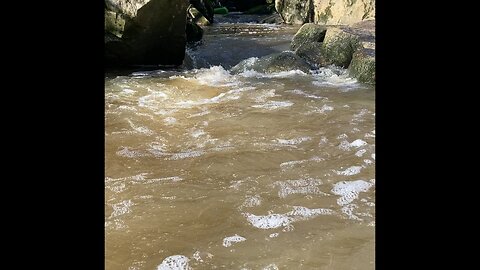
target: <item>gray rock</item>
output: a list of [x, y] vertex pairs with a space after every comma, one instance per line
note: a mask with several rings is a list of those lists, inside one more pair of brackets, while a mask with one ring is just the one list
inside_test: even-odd
[[281, 15], [287, 24], [301, 24], [309, 22], [325, 25], [348, 25], [365, 20], [375, 18], [375, 0], [363, 0], [361, 1], [355, 0], [282, 0], [275, 0], [275, 5], [276, 9]]
[[360, 47], [359, 36], [346, 32], [339, 28], [329, 28], [326, 33], [324, 41], [322, 47], [322, 53], [327, 65], [333, 64], [344, 68], [348, 67], [352, 59], [353, 53]]
[[304, 59], [310, 64], [317, 67], [321, 67], [326, 65], [327, 61], [323, 55], [322, 50], [322, 43], [320, 42], [310, 42], [312, 43], [307, 43], [300, 46], [295, 52], [297, 55]]
[[[105, 56], [107, 65], [116, 65], [120, 63], [127, 65], [137, 64], [168, 65], [178, 65], [182, 64], [185, 54], [186, 38], [186, 13], [188, 5], [188, 0], [105, 0]], [[109, 38], [112, 34], [121, 39], [113, 41]]]
[[295, 50], [301, 46], [302, 45], [314, 42], [323, 42], [327, 29], [326, 27], [322, 26], [312, 23], [306, 23], [300, 28], [294, 36], [290, 46], [291, 50]]
[[285, 51], [287, 52], [276, 53], [265, 56], [260, 58], [252, 64], [249, 59], [244, 60], [232, 68], [231, 70], [234, 74], [242, 72], [248, 70], [252, 70], [263, 73], [273, 73], [285, 71], [296, 70], [300, 70], [304, 72], [308, 73], [312, 67], [303, 59], [297, 55], [289, 51]]
[[348, 68], [349, 73], [352, 77], [356, 78], [361, 82], [371, 84], [375, 84], [375, 51], [372, 49], [366, 48], [362, 48], [358, 50], [353, 54], [352, 60]]
[[301, 24], [309, 22], [313, 22], [314, 13], [313, 4], [313, 0], [275, 0], [275, 7], [277, 11], [281, 16], [285, 22], [285, 23], [290, 24]]

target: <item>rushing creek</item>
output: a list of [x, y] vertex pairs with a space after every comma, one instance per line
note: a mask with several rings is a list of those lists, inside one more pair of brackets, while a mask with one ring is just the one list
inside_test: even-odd
[[308, 74], [298, 71], [265, 74], [247, 70], [234, 76], [229, 69], [242, 60], [288, 50], [291, 39], [299, 27], [295, 26], [232, 22], [225, 19], [206, 28], [202, 43], [188, 52], [197, 68], [189, 69], [138, 70], [121, 75], [105, 74], [105, 266], [107, 270], [168, 269], [375, 269], [375, 88], [348, 77], [345, 70], [333, 66], [312, 71]]

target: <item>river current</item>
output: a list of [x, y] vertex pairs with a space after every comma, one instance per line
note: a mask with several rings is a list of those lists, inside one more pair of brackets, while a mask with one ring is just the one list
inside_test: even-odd
[[206, 28], [202, 44], [187, 50], [196, 68], [190, 69], [140, 69], [124, 74], [105, 74], [105, 265], [107, 270], [162, 269], [374, 269], [375, 225], [375, 90], [373, 86], [362, 84], [349, 77], [346, 70], [332, 66], [305, 73], [297, 70], [270, 74], [259, 73], [248, 69], [233, 75], [228, 69], [246, 58], [253, 63], [261, 56], [286, 50], [299, 26], [291, 26], [230, 21], [225, 19]]

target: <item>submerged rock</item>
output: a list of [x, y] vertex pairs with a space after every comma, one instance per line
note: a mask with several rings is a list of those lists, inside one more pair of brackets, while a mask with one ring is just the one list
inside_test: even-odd
[[289, 51], [284, 52], [271, 54], [266, 56], [262, 57], [255, 61], [248, 59], [242, 61], [230, 70], [234, 73], [239, 73], [248, 70], [252, 70], [263, 73], [272, 73], [295, 70], [300, 70], [306, 73], [311, 69], [311, 66], [303, 59], [294, 53]]
[[301, 46], [302, 45], [314, 42], [323, 42], [327, 29], [326, 27], [311, 23], [306, 23], [300, 28], [294, 36], [292, 42], [290, 46], [291, 50], [295, 50]]

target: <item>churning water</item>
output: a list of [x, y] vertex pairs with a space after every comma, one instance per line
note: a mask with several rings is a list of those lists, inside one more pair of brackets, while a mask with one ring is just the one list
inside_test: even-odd
[[258, 73], [248, 69], [234, 76], [228, 70], [241, 60], [249, 58], [252, 63], [259, 57], [274, 52], [286, 50], [298, 27], [242, 23], [238, 24], [220, 23], [207, 28], [203, 43], [189, 51], [196, 65], [196, 69], [137, 71], [124, 76], [107, 76], [105, 80], [106, 116], [106, 168], [105, 193], [106, 269], [269, 269], [374, 269], [375, 187], [375, 87], [362, 84], [349, 77], [344, 69], [329, 67], [305, 73], [296, 70], [270, 74]]

